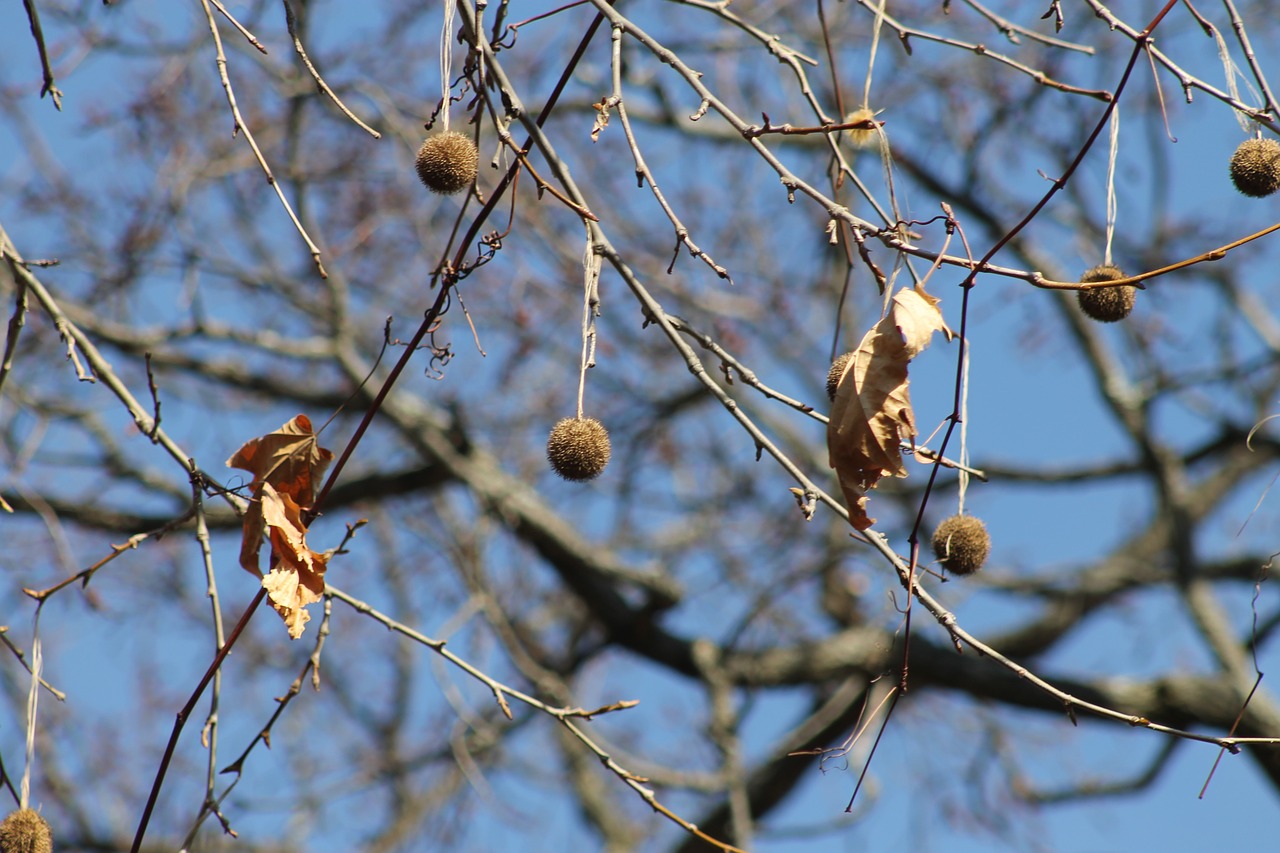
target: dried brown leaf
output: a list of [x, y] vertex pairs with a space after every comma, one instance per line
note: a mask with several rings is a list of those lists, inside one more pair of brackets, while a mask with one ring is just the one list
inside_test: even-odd
[[310, 421], [306, 415], [299, 414], [274, 432], [246, 442], [226, 463], [228, 467], [240, 468], [252, 472], [255, 492], [260, 483], [268, 482], [280, 493], [290, 495], [300, 507], [309, 508], [314, 501], [315, 489], [333, 456], [330, 451], [319, 446]]
[[866, 334], [841, 376], [828, 425], [829, 463], [837, 473], [854, 528], [864, 531], [876, 521], [866, 515], [867, 493], [885, 476], [906, 477], [900, 451], [900, 441], [918, 435], [909, 396], [908, 363], [927, 346], [934, 332], [943, 331], [950, 340], [951, 335], [937, 307], [938, 300], [918, 288], [903, 289], [894, 295], [888, 313]]
[[[273, 606], [285, 621], [292, 639], [300, 637], [309, 618], [304, 606], [318, 601], [323, 593], [326, 557], [309, 549], [305, 540], [307, 529], [302, 515], [314, 502], [315, 490], [333, 454], [319, 445], [306, 415], [298, 415], [274, 432], [247, 442], [227, 461], [227, 465], [253, 472], [253, 496], [244, 519], [240, 564], [260, 578]], [[258, 566], [264, 534], [271, 543], [271, 569], [264, 578]]]
[[289, 495], [277, 492], [269, 483], [264, 483], [260, 499], [263, 519], [272, 547], [272, 568], [262, 581], [272, 605], [284, 620], [292, 638], [299, 639], [309, 618], [304, 606], [320, 600], [324, 590], [324, 574], [327, 562], [326, 557], [311, 550], [305, 542], [306, 528], [302, 525], [301, 509]]
[[242, 468], [253, 473], [252, 498], [244, 520], [240, 564], [248, 571], [260, 576], [259, 554], [266, 529], [261, 498], [264, 485], [269, 484], [280, 494], [288, 495], [298, 507], [308, 508], [313, 504], [315, 488], [332, 457], [331, 451], [319, 446], [308, 417], [300, 414], [285, 424], [278, 430], [245, 443], [227, 462], [228, 467]]

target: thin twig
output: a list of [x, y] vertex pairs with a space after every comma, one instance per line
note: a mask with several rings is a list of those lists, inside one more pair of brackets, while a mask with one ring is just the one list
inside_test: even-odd
[[251, 45], [264, 55], [268, 54], [267, 50], [255, 36], [246, 28], [217, 0], [209, 0], [217, 9], [246, 39]]
[[507, 135], [500, 140], [511, 149], [520, 165], [526, 169], [536, 182], [538, 196], [546, 191], [581, 217], [593, 221], [599, 221], [597, 216], [586, 207], [572, 201], [542, 177], [528, 159], [526, 150], [515, 145], [514, 141]]
[[680, 826], [686, 831], [728, 853], [744, 853], [737, 848], [711, 837], [658, 801], [654, 792], [642, 784], [646, 780], [621, 766], [577, 725], [573, 720], [629, 709], [637, 704], [632, 701], [617, 702], [589, 711], [578, 708], [556, 708], [499, 681], [450, 651], [445, 641], [429, 637], [383, 613], [365, 602], [327, 583], [325, 593], [351, 606], [355, 611], [376, 621], [387, 628], [432, 650], [453, 665], [484, 685], [497, 697], [509, 697], [554, 718], [599, 758], [604, 766], [641, 796], [652, 808]]
[[1232, 26], [1244, 54], [1247, 62], [1264, 97], [1263, 111], [1270, 113], [1273, 117], [1277, 116], [1278, 106], [1269, 84], [1258, 63], [1257, 57], [1250, 42], [1243, 20], [1239, 14], [1232, 0], [1223, 0], [1224, 5], [1230, 17]]
[[48, 54], [38, 12], [34, 0], [23, 0], [31, 31], [37, 47], [42, 67], [43, 81], [40, 96], [50, 95], [57, 110], [61, 112], [61, 101], [63, 94], [57, 87]]
[[161, 416], [160, 412], [161, 406], [158, 388], [152, 367], [152, 356], [151, 352], [145, 352], [144, 358], [149, 391], [153, 402], [153, 414], [152, 429], [148, 436], [154, 443], [157, 429], [159, 429]]
[[87, 585], [97, 571], [116, 558], [127, 551], [134, 550], [143, 542], [149, 539], [157, 539], [189, 521], [197, 512], [194, 507], [171, 521], [154, 530], [133, 535], [123, 545], [110, 544], [111, 553], [90, 566], [47, 588], [38, 590], [27, 588], [22, 589], [24, 593], [37, 601], [42, 602], [61, 590], [77, 582]]
[[[13, 360], [15, 355], [20, 334], [25, 325], [26, 316], [28, 309], [27, 291], [25, 283], [15, 275], [16, 288], [14, 310], [9, 320], [5, 345], [3, 355], [0, 361], [0, 391], [2, 391], [6, 380], [13, 368]], [[15, 259], [4, 253], [4, 260], [11, 264], [18, 263]]]
[[1079, 95], [1109, 102], [1113, 95], [1105, 90], [1090, 89], [1074, 86], [1054, 79], [1045, 72], [1028, 66], [998, 52], [991, 50], [981, 43], [974, 43], [953, 39], [907, 26], [887, 13], [878, 13], [871, 0], [858, 0], [859, 5], [882, 16], [884, 23], [896, 31], [906, 50], [910, 52], [909, 40], [913, 38], [942, 44], [992, 59], [1030, 77], [1038, 84], [1070, 94]]
[[[123, 383], [92, 341], [70, 320], [44, 284], [20, 262], [10, 267], [17, 278], [29, 288], [31, 294], [50, 318], [69, 346], [83, 352], [96, 377], [124, 404], [136, 427], [141, 433], [154, 436], [153, 440], [160, 446], [186, 471], [191, 456], [167, 435], [165, 430], [156, 427], [152, 417]], [[4, 229], [0, 224], [0, 255], [21, 259]], [[223, 491], [225, 499], [234, 506], [242, 510], [245, 501], [228, 491]], [[203, 472], [206, 482], [216, 483], [216, 479]], [[83, 374], [83, 367], [79, 367], [77, 375]]]
[[[626, 109], [622, 87], [621, 28], [614, 26], [611, 31], [612, 45], [612, 76], [613, 94], [600, 106], [601, 126], [607, 123], [609, 107], [616, 106], [633, 157], [638, 186], [647, 181], [655, 199], [675, 228], [677, 247], [675, 255], [679, 255], [679, 247], [682, 243], [693, 257], [699, 258], [711, 268], [720, 278], [728, 280], [732, 285], [732, 279], [728, 271], [692, 241], [689, 231], [672, 208], [659, 187], [640, 150]], [[672, 273], [676, 259], [674, 255], [666, 272]]]
[[1117, 16], [1098, 0], [1083, 0], [1093, 12], [1114, 30], [1121, 32], [1136, 42], [1143, 44], [1153, 57], [1178, 78], [1187, 102], [1191, 102], [1193, 89], [1201, 91], [1221, 101], [1275, 132], [1280, 134], [1280, 122], [1266, 111], [1244, 103], [1183, 69], [1147, 39], [1147, 33], [1138, 31]]
[[[192, 468], [192, 497], [196, 522], [195, 537], [200, 549], [206, 582], [206, 594], [210, 603], [215, 654], [225, 646], [226, 640], [207, 521], [203, 500], [203, 490], [198, 471]], [[220, 667], [215, 673], [211, 688], [209, 709], [202, 732], [202, 743], [208, 751], [204, 798], [201, 808], [201, 814], [213, 803], [213, 809], [217, 814], [226, 832], [234, 835], [214, 799], [214, 794], [217, 771], [219, 720], [222, 672]], [[188, 837], [184, 842], [183, 849], [188, 849], [202, 821], [198, 817]]]
[[[1103, 718], [1183, 739], [1211, 744], [1225, 748], [1234, 753], [1242, 746], [1251, 744], [1274, 745], [1280, 744], [1280, 737], [1271, 738], [1253, 737], [1245, 738], [1212, 736], [1159, 724], [1139, 715], [1128, 714], [1080, 699], [1056, 687], [1027, 668], [1009, 659], [962, 628], [956, 617], [925, 589], [917, 578], [910, 592], [950, 634], [956, 642], [966, 645], [1027, 681], [1043, 692], [1062, 702], [1065, 710], [1070, 714], [1079, 709]], [[906, 587], [910, 574], [908, 564], [892, 550], [884, 536], [876, 531], [865, 531], [866, 540], [892, 563], [901, 583]]]
[[[8, 637], [8, 626], [0, 626], [0, 642], [10, 650], [29, 673], [33, 673], [33, 669], [27, 661], [24, 653], [18, 648], [13, 643]], [[55, 688], [41, 677], [39, 683], [56, 698], [60, 701], [65, 701], [66, 697], [65, 693]]]
[[1019, 44], [1018, 36], [1025, 36], [1032, 40], [1060, 49], [1094, 55], [1096, 51], [1093, 47], [1047, 36], [1036, 31], [1019, 25], [1000, 16], [983, 6], [975, 0], [962, 0], [990, 22], [1012, 43]]
[[1231, 251], [1251, 242], [1280, 230], [1279, 222], [1260, 231], [1189, 258], [1143, 273], [1101, 283], [1061, 282], [1045, 279], [1037, 273], [1033, 273], [1025, 280], [1037, 287], [1047, 289], [1083, 291], [1128, 285], [1138, 285], [1147, 280], [1202, 263], [1222, 260]]
[[201, 0], [216, 48], [216, 63], [221, 82], [233, 115], [233, 136], [242, 132], [267, 180], [274, 190], [294, 226], [306, 244], [317, 270], [323, 279], [328, 277], [321, 260], [321, 252], [309, 235], [291, 206], [240, 112], [227, 71], [227, 61], [222, 42], [209, 0]]
[[266, 595], [266, 588], [260, 588], [229, 635], [225, 644], [220, 648], [185, 705], [178, 713], [170, 737], [163, 754], [149, 795], [137, 828], [130, 853], [139, 853], [147, 828], [180, 736], [186, 722], [204, 690], [220, 669], [222, 663]]
[[261, 726], [244, 749], [232, 762], [222, 769], [221, 774], [242, 774], [244, 762], [259, 743], [270, 746], [270, 735], [273, 728], [291, 702], [300, 692], [308, 674], [313, 673], [313, 684], [318, 675], [318, 665], [322, 649], [329, 633], [332, 608], [332, 597], [326, 588], [323, 615], [312, 653], [283, 696], [277, 698], [275, 708], [265, 724]]
[[292, 39], [295, 50], [322, 92], [328, 96], [341, 111], [357, 125], [375, 138], [380, 140], [381, 134], [370, 127], [353, 113], [341, 100], [322, 78], [303, 47], [300, 37], [297, 33], [295, 17], [289, 0], [283, 0], [287, 27], [289, 33]]

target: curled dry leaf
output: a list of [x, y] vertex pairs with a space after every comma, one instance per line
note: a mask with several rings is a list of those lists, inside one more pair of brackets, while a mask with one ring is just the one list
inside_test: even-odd
[[908, 362], [926, 348], [935, 330], [944, 332], [949, 340], [952, 335], [937, 307], [938, 300], [918, 288], [903, 289], [894, 295], [888, 313], [866, 334], [840, 378], [828, 426], [829, 464], [836, 470], [854, 528], [867, 530], [876, 520], [866, 515], [867, 493], [884, 476], [906, 477], [899, 447], [903, 438], [914, 438], [917, 432], [909, 395]]
[[[252, 500], [245, 516], [240, 560], [242, 567], [261, 578], [273, 606], [285, 621], [292, 639], [299, 638], [309, 617], [304, 606], [320, 599], [324, 588], [325, 557], [309, 549], [305, 541], [306, 528], [301, 516], [314, 502], [315, 490], [333, 454], [320, 446], [306, 415], [298, 415], [275, 432], [248, 441], [227, 461], [227, 465], [253, 472]], [[264, 578], [259, 567], [259, 555], [265, 534], [273, 547], [270, 573]]]
[[271, 570], [262, 580], [272, 605], [284, 620], [292, 639], [300, 637], [309, 618], [305, 606], [320, 600], [324, 590], [324, 577], [327, 561], [325, 556], [310, 550], [305, 541], [306, 528], [302, 524], [301, 509], [288, 494], [280, 494], [268, 483], [263, 485], [260, 500], [265, 524], [272, 547], [273, 564]]
[[226, 462], [227, 466], [243, 469], [253, 473], [255, 490], [262, 482], [270, 482], [280, 493], [290, 495], [299, 506], [309, 508], [314, 500], [315, 488], [332, 458], [330, 451], [319, 446], [310, 421], [306, 415], [299, 414], [274, 432], [247, 442]]

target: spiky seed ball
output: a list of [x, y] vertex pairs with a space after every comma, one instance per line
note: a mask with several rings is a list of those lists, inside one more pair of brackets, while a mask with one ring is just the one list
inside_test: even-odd
[[829, 371], [826, 384], [826, 388], [829, 399], [834, 402], [840, 380], [849, 361], [852, 357], [854, 353], [851, 351], [841, 355], [835, 359]]
[[471, 138], [459, 132], [449, 131], [426, 139], [419, 150], [415, 165], [418, 176], [424, 185], [433, 192], [440, 194], [453, 194], [468, 188], [476, 180], [478, 164], [478, 152]]
[[0, 853], [52, 853], [52, 841], [51, 830], [48, 824], [40, 814], [28, 807], [10, 813], [0, 824]]
[[[1136, 288], [1130, 285], [1123, 285], [1118, 287], [1097, 289], [1077, 292], [1079, 306], [1089, 317], [1101, 322], [1117, 322], [1127, 317], [1133, 309], [1136, 298]], [[1126, 277], [1119, 268], [1108, 264], [1104, 264], [1088, 269], [1081, 278], [1081, 283], [1089, 283], [1119, 280]]]
[[936, 529], [932, 538], [932, 546], [935, 556], [946, 569], [955, 574], [965, 576], [975, 573], [983, 566], [990, 550], [990, 538], [983, 522], [975, 517], [966, 515], [955, 515], [944, 520]]
[[550, 432], [547, 444], [547, 458], [553, 470], [563, 478], [573, 481], [585, 481], [593, 479], [603, 471], [610, 459], [611, 447], [607, 429], [595, 418], [564, 418], [557, 423]]
[[1230, 162], [1230, 176], [1239, 192], [1252, 197], [1265, 197], [1280, 190], [1280, 143], [1272, 138], [1259, 139], [1255, 138], [1244, 141], [1235, 151]]

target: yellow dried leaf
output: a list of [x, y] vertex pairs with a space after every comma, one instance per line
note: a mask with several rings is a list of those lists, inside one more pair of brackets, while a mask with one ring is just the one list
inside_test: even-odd
[[828, 425], [829, 464], [835, 469], [855, 528], [863, 531], [875, 522], [866, 514], [867, 493], [884, 476], [906, 477], [899, 447], [902, 439], [915, 437], [917, 431], [909, 396], [908, 363], [925, 348], [936, 330], [952, 336], [936, 306], [938, 300], [918, 288], [904, 289], [894, 295], [888, 312], [865, 336], [841, 375]]

